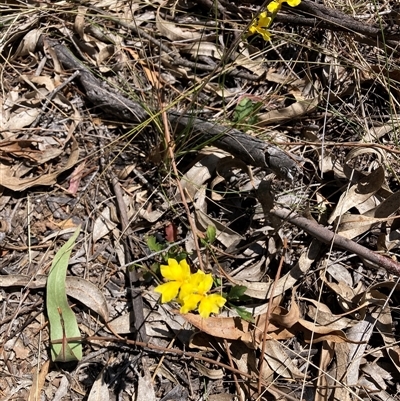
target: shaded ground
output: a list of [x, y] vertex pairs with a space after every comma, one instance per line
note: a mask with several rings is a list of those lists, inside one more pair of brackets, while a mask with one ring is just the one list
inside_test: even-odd
[[[246, 36], [247, 28], [261, 4], [221, 1], [214, 6], [210, 2], [154, 4], [111, 1], [57, 4], [9, 2], [1, 6], [1, 65], [0, 218], [0, 300], [0, 399], [8, 399], [206, 399], [211, 400], [246, 399], [366, 399], [395, 400], [399, 398], [398, 294], [399, 204], [398, 120], [399, 62], [399, 10], [396, 2], [322, 2], [303, 1], [297, 8], [283, 7], [272, 28], [273, 40], [265, 43], [260, 36]], [[67, 292], [83, 338], [83, 359], [77, 363], [50, 362], [50, 344], [46, 311], [45, 282], [54, 256], [80, 224], [81, 232], [68, 264]], [[231, 295], [221, 314], [202, 320], [196, 312], [181, 316], [177, 303], [160, 304], [154, 288], [161, 280], [159, 264], [185, 253], [193, 271], [201, 267], [215, 277], [216, 290]], [[216, 239], [206, 235], [215, 226]]]

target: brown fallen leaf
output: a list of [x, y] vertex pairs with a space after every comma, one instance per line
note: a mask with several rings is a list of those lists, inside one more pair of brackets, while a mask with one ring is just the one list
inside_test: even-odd
[[56, 170], [54, 171], [37, 176], [23, 178], [23, 176], [28, 172], [24, 168], [16, 174], [12, 167], [4, 164], [0, 164], [0, 185], [14, 191], [22, 191], [35, 186], [47, 186], [54, 185], [58, 176], [75, 165], [79, 159], [79, 151], [78, 144], [75, 139], [71, 136], [71, 153], [66, 164], [63, 166], [57, 166]]

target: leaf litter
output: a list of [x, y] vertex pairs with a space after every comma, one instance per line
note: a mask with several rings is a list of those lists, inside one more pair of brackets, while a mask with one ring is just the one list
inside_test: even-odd
[[[276, 23], [272, 47], [258, 36], [247, 38], [244, 31], [258, 10], [254, 3], [221, 1], [213, 8], [206, 2], [178, 2], [170, 7], [160, 2], [145, 4], [114, 1], [89, 2], [77, 7], [69, 2], [21, 8], [3, 4], [1, 20], [2, 84], [0, 126], [0, 240], [1, 263], [0, 292], [2, 303], [0, 343], [2, 347], [0, 389], [4, 399], [110, 398], [113, 392], [123, 399], [207, 398], [212, 399], [364, 399], [397, 400], [399, 392], [400, 354], [398, 343], [398, 274], [394, 274], [399, 249], [399, 176], [396, 90], [398, 63], [365, 30], [360, 36], [330, 27], [310, 28], [301, 18], [294, 24], [293, 16], [303, 10], [325, 12], [326, 21], [351, 18], [356, 33], [362, 20], [372, 29], [381, 23], [379, 10], [394, 17], [385, 29], [389, 48], [399, 21], [396, 6], [372, 11], [365, 2], [354, 2], [352, 16], [339, 3], [302, 1], [300, 8], [284, 8]], [[230, 300], [222, 313], [203, 320], [197, 313], [181, 315], [175, 305], [160, 305], [153, 290], [160, 278], [156, 271], [163, 258], [165, 252], [184, 252], [194, 269], [202, 265], [217, 278], [224, 293], [240, 285], [244, 293]], [[69, 261], [65, 288], [84, 340], [83, 354], [88, 364], [73, 366], [68, 376], [62, 375], [63, 364], [49, 365], [51, 341], [44, 312], [44, 285], [53, 259], [80, 224], [83, 228]], [[261, 167], [254, 167], [192, 135], [189, 126], [182, 130], [161, 120], [163, 111], [170, 109], [225, 126], [227, 137], [231, 126], [281, 148], [299, 164], [302, 175], [288, 184]], [[73, 66], [68, 63], [68, 54], [81, 62], [102, 82], [97, 91], [108, 90], [145, 107], [149, 120], [127, 122], [90, 99], [91, 92], [71, 78]], [[327, 228], [342, 240], [340, 249], [326, 245], [296, 223], [296, 216], [306, 216], [318, 229]], [[346, 247], [351, 241], [384, 257], [380, 265]], [[143, 324], [150, 342], [131, 344]], [[143, 300], [144, 324], [133, 312], [139, 298]], [[148, 238], [154, 237], [161, 251], [151, 251]], [[207, 242], [208, 227], [215, 227], [215, 240]], [[117, 193], [111, 176], [117, 176], [123, 193]], [[55, 44], [68, 48], [68, 53], [57, 52]], [[171, 129], [174, 141], [167, 141], [166, 130]], [[281, 219], [282, 209], [294, 218]], [[170, 172], [176, 162], [180, 176]], [[175, 152], [173, 161], [168, 155], [169, 146]]]

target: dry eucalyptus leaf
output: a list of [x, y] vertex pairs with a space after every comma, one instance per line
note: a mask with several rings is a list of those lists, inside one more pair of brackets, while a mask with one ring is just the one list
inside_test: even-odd
[[212, 336], [220, 338], [224, 338], [228, 340], [236, 340], [241, 338], [249, 329], [250, 323], [243, 320], [239, 317], [224, 318], [218, 317], [210, 317], [205, 319], [198, 315], [190, 313], [182, 315], [184, 319], [202, 331]]
[[13, 57], [13, 59], [14, 59], [21, 56], [21, 57], [26, 56], [31, 53], [35, 51], [37, 43], [38, 40], [42, 33], [42, 29], [32, 29], [25, 35], [18, 47]]
[[383, 218], [388, 217], [397, 212], [400, 208], [400, 191], [397, 191], [388, 197], [375, 208], [369, 211], [364, 214], [366, 216], [378, 218]]
[[361, 359], [363, 356], [368, 345], [368, 343], [373, 332], [373, 326], [370, 322], [363, 320], [356, 324], [351, 328], [347, 332], [348, 338], [354, 341], [359, 342], [359, 344], [347, 344], [349, 351], [348, 358], [345, 362], [345, 366], [348, 365], [347, 372], [347, 381], [349, 385], [356, 385], [358, 381], [359, 376]]
[[117, 224], [112, 221], [111, 220], [111, 211], [109, 207], [108, 206], [103, 209], [103, 210], [99, 216], [94, 222], [93, 231], [92, 236], [93, 234], [93, 243], [96, 243], [97, 241], [105, 236], [115, 228], [117, 227]]
[[138, 400], [155, 401], [157, 400], [155, 393], [154, 385], [150, 372], [146, 366], [145, 364], [144, 367], [144, 374], [142, 377], [139, 373], [138, 378], [138, 384], [135, 398]]
[[83, 304], [98, 314], [102, 318], [104, 322], [108, 322], [109, 316], [108, 304], [103, 293], [97, 286], [85, 279], [78, 277], [68, 276], [66, 280], [66, 290], [68, 295], [78, 300]]
[[161, 18], [160, 14], [160, 10], [158, 8], [156, 18], [156, 23], [159, 34], [169, 39], [174, 42], [176, 41], [191, 40], [200, 40], [204, 36], [202, 32], [196, 32], [192, 30], [184, 30], [179, 27], [171, 21], [167, 21]]
[[92, 386], [87, 401], [109, 401], [110, 399], [110, 395], [106, 379], [105, 381], [106, 370], [105, 368], [101, 370]]
[[40, 109], [38, 108], [31, 108], [27, 110], [23, 110], [14, 115], [9, 119], [5, 125], [5, 129], [8, 130], [13, 130], [13, 131], [21, 129], [30, 125], [34, 122], [40, 113]]
[[303, 379], [304, 375], [294, 364], [285, 350], [282, 344], [275, 340], [271, 340], [266, 342], [264, 358], [268, 364], [278, 375], [286, 378], [295, 379]]
[[282, 123], [286, 121], [294, 119], [310, 113], [315, 110], [318, 106], [320, 102], [320, 97], [298, 101], [289, 106], [285, 108], [270, 111], [259, 116], [259, 121], [256, 126], [265, 126], [265, 125]]
[[58, 165], [56, 170], [52, 172], [39, 175], [36, 177], [29, 177], [25, 178], [23, 177], [31, 168], [16, 170], [12, 169], [9, 165], [0, 164], [0, 186], [3, 186], [14, 191], [22, 191], [35, 186], [47, 186], [54, 185], [58, 176], [65, 171], [68, 170], [78, 162], [79, 158], [79, 149], [76, 141], [72, 136], [71, 145], [71, 153], [65, 165], [61, 166]]
[[378, 219], [373, 217], [369, 217], [361, 215], [345, 214], [340, 219], [340, 223], [337, 232], [342, 236], [347, 238], [352, 239], [372, 229], [376, 225], [389, 220], [390, 219]]
[[[66, 280], [66, 287], [67, 295], [74, 298], [95, 312], [106, 322], [107, 322], [109, 318], [108, 305], [102, 291], [94, 284], [84, 279], [67, 275]], [[47, 275], [37, 275], [34, 277], [18, 274], [16, 275], [0, 275], [0, 288], [17, 286], [26, 287], [34, 289], [44, 288], [47, 280]]]
[[380, 166], [368, 175], [361, 178], [359, 182], [355, 185], [351, 186], [349, 190], [343, 193], [333, 212], [328, 221], [331, 224], [337, 217], [341, 216], [350, 209], [364, 202], [376, 193], [383, 185], [385, 177], [385, 172], [384, 167]]

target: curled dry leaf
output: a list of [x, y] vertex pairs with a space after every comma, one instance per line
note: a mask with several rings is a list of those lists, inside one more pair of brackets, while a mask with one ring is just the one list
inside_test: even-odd
[[341, 195], [340, 199], [335, 209], [327, 222], [331, 223], [339, 216], [341, 216], [350, 209], [359, 205], [364, 202], [376, 193], [377, 193], [384, 183], [385, 175], [384, 167], [380, 166], [368, 175], [361, 178], [358, 183], [350, 187], [350, 189]]
[[25, 35], [18, 47], [13, 57], [14, 58], [16, 58], [22, 56], [22, 57], [34, 52], [36, 48], [37, 42], [39, 38], [42, 33], [42, 29], [32, 29]]
[[[67, 295], [74, 298], [98, 314], [102, 318], [104, 322], [108, 322], [109, 316], [108, 305], [103, 293], [96, 285], [82, 278], [67, 276], [66, 279], [66, 289]], [[25, 287], [35, 289], [44, 288], [46, 284], [47, 276], [43, 275], [37, 275], [33, 277], [25, 275], [15, 274], [17, 275], [0, 275], [0, 288], [7, 287]]]
[[354, 325], [354, 319], [348, 318], [342, 315], [336, 315], [332, 313], [328, 306], [320, 302], [311, 299], [303, 298], [299, 298], [314, 305], [308, 305], [307, 315], [318, 325], [326, 327], [333, 331], [334, 330], [341, 330], [345, 329]]
[[280, 376], [287, 378], [296, 379], [304, 379], [304, 375], [295, 365], [285, 350], [282, 344], [275, 340], [271, 340], [266, 342], [265, 352], [264, 357], [269, 366]]
[[271, 315], [271, 322], [280, 327], [284, 327], [295, 335], [299, 332], [302, 332], [304, 337], [304, 341], [309, 342], [317, 343], [325, 341], [329, 341], [337, 343], [350, 342], [351, 340], [346, 337], [345, 333], [340, 330], [333, 330], [329, 327], [316, 325], [315, 322], [308, 321], [302, 318], [301, 317], [300, 310], [294, 298], [294, 292], [293, 290], [292, 297], [291, 307], [289, 311], [281, 307], [277, 307]]
[[[32, 169], [21, 169], [16, 171], [8, 165], [2, 164], [0, 162], [0, 186], [3, 186], [14, 191], [22, 191], [32, 187], [41, 185], [46, 186], [54, 185], [58, 176], [65, 171], [68, 170], [78, 162], [79, 158], [79, 150], [78, 145], [75, 139], [71, 136], [71, 152], [69, 158], [64, 166], [59, 166], [51, 172], [31, 177], [23, 177]], [[58, 154], [55, 151], [53, 155]], [[40, 160], [39, 156], [36, 157]]]
[[[294, 267], [286, 274], [277, 281], [275, 287], [273, 296], [275, 297], [283, 293], [287, 290], [292, 288], [303, 275], [308, 271], [318, 254], [321, 245], [319, 242], [314, 240], [310, 245], [307, 252], [303, 253]], [[251, 297], [259, 299], [269, 299], [271, 296], [271, 291], [275, 282], [272, 280], [266, 283], [258, 283], [241, 280], [237, 280], [232, 276], [232, 282], [236, 285], [241, 285], [247, 288], [245, 294]]]
[[275, 110], [270, 111], [259, 116], [259, 122], [256, 124], [259, 126], [265, 126], [265, 125], [282, 123], [286, 121], [301, 117], [302, 116], [308, 114], [313, 111], [317, 108], [319, 104], [321, 99], [318, 97], [310, 99], [300, 100], [287, 107]]
[[156, 18], [156, 23], [158, 31], [161, 35], [166, 37], [172, 41], [193, 40], [199, 40], [204, 36], [202, 32], [196, 32], [192, 30], [184, 30], [179, 27], [171, 21], [167, 21], [163, 19], [160, 15], [160, 10], [158, 8]]

